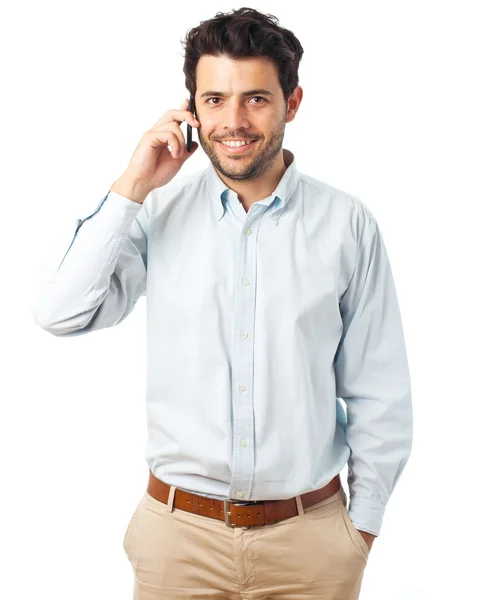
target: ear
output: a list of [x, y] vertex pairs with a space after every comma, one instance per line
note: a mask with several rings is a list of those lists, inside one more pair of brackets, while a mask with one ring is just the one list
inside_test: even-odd
[[294, 90], [288, 100], [287, 105], [287, 110], [286, 123], [291, 122], [295, 117], [303, 97], [303, 91], [302, 87], [298, 85]]

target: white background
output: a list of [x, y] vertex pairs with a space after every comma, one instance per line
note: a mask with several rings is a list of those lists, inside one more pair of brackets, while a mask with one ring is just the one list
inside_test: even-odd
[[[145, 298], [129, 318], [117, 327], [70, 339], [55, 338], [35, 324], [29, 308], [41, 266], [70, 244], [77, 219], [89, 216], [126, 166], [141, 136], [167, 109], [177, 108], [188, 95], [184, 82], [181, 41], [187, 30], [220, 12], [246, 5], [231, 2], [95, 1], [74, 2], [49, 1], [16, 3], [2, 10], [1, 180], [2, 350], [0, 455], [2, 476], [0, 596], [11, 600], [47, 597], [51, 600], [132, 600], [133, 573], [121, 546], [125, 528], [147, 484], [145, 404]], [[293, 151], [300, 171], [360, 197], [377, 218], [389, 253], [399, 299], [412, 378], [415, 430], [412, 456], [388, 504], [381, 532], [372, 548], [362, 587], [361, 600], [476, 598], [483, 592], [483, 522], [481, 509], [484, 429], [483, 273], [484, 135], [484, 23], [482, 2], [313, 2], [284, 2], [273, 0], [248, 6], [274, 15], [299, 38], [305, 51], [299, 72], [304, 97], [295, 121], [287, 125], [284, 146]], [[195, 156], [185, 164], [180, 174], [203, 169], [209, 162], [200, 145]]]

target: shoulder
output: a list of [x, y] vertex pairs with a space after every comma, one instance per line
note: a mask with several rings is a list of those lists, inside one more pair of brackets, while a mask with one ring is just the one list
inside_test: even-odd
[[161, 210], [167, 210], [172, 203], [181, 199], [191, 197], [191, 190], [198, 191], [201, 186], [205, 184], [206, 169], [201, 169], [192, 173], [178, 174], [166, 185], [155, 189], [148, 196], [146, 202], [148, 211], [151, 218]]
[[300, 180], [304, 201], [310, 205], [315, 204], [318, 209], [325, 211], [326, 218], [333, 219], [345, 226], [358, 247], [363, 247], [374, 233], [377, 227], [377, 219], [367, 204], [361, 197], [306, 174], [300, 174]]

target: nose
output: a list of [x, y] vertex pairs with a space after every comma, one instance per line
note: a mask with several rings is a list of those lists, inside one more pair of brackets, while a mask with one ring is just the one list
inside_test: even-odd
[[232, 130], [246, 129], [251, 127], [248, 117], [246, 103], [242, 103], [237, 100], [232, 101], [228, 101], [224, 110], [222, 118], [223, 122], [223, 126], [227, 129]]

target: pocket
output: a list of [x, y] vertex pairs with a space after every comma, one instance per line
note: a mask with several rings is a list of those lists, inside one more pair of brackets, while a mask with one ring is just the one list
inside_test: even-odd
[[139, 512], [143, 499], [142, 498], [135, 509], [133, 513], [126, 529], [122, 545], [125, 553], [130, 559], [131, 557], [129, 545], [130, 535], [133, 528], [134, 523]]
[[340, 500], [341, 493], [341, 487], [336, 493], [319, 502], [304, 509], [305, 514], [310, 513], [330, 504], [332, 504]]
[[351, 519], [345, 504], [341, 504], [342, 515], [345, 522], [348, 533], [350, 538], [352, 542], [356, 548], [363, 556], [367, 562], [370, 552], [370, 550], [366, 542], [358, 530], [353, 523]]
[[168, 505], [165, 503], [158, 500], [146, 492], [144, 499], [147, 503], [147, 508], [157, 513], [157, 514], [162, 515], [168, 511]]

